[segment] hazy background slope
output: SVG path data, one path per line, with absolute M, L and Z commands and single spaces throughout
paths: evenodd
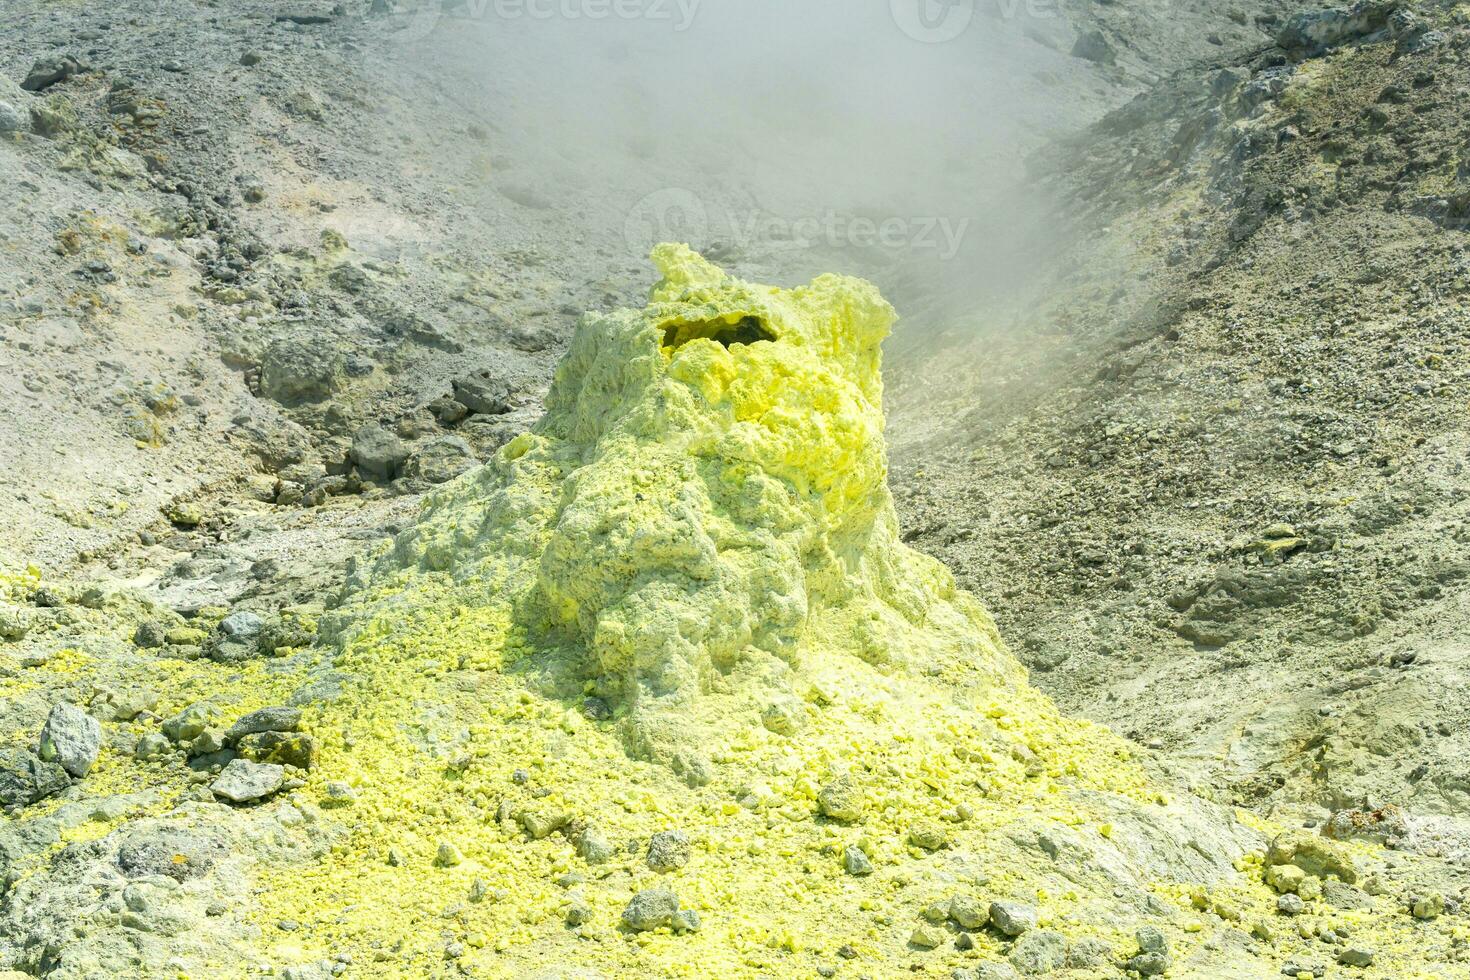
M 359 424 L 394 418 L 444 391 L 448 376 L 492 363 L 518 389 L 534 390 L 576 312 L 618 298 L 653 238 L 685 237 L 747 273 L 793 282 L 822 267 L 867 272 L 916 308 L 920 296 L 970 295 L 1011 277 L 1016 228 L 1037 227 L 1034 209 L 1012 191 L 1025 151 L 1081 127 L 1175 64 L 1264 40 L 1253 14 L 1172 4 L 1163 20 L 1141 7 L 990 3 L 918 9 L 822 4 L 636 5 L 626 20 L 498 15 L 503 4 L 417 5 L 374 17 L 366 5 L 133 3 L 118 7 L 27 1 L 7 4 L 0 44 L 4 78 L 30 88 L 3 93 L 25 135 L 0 143 L 10 181 L 3 190 L 5 375 L 6 520 L 11 557 L 63 563 L 141 529 L 174 499 L 257 468 L 309 485 L 315 467 L 332 467 Z M 313 364 L 309 378 L 270 383 L 270 358 Z M 1079 36 L 1101 30 L 1087 60 L 1072 54 Z M 351 253 L 322 245 L 327 230 L 344 235 Z M 265 367 L 267 399 L 252 390 Z
M 1465 813 L 1462 755 L 1466 549 L 1464 295 L 1470 284 L 1464 228 L 1463 124 L 1456 94 L 1464 89 L 1464 28 L 1402 9 L 1397 33 L 1343 38 L 1340 50 L 1319 57 L 1268 51 L 1228 71 L 1183 73 L 1097 125 L 1086 138 L 1043 154 L 1036 165 L 1088 231 L 1058 264 L 1050 293 L 1000 331 L 981 329 L 960 357 L 951 350 L 900 382 L 899 432 L 937 425 L 904 450 L 900 476 L 911 531 L 989 601 L 1038 682 L 1065 703 L 1162 749 L 1224 798 L 1253 807 L 1310 801 L 1309 821 L 1332 810 L 1399 805 L 1425 816 L 1424 835 L 1449 834 Z M 1463 845 L 1442 839 L 1424 846 L 1462 852 Z

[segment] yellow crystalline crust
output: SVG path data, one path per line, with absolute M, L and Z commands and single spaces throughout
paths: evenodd
M 1037 903 L 1044 925 L 1131 956 L 1136 912 L 1114 902 L 1126 889 L 1182 890 L 1219 872 L 1178 834 L 1179 880 L 1153 882 L 1137 865 L 1147 827 L 1168 826 L 1179 806 L 1161 795 L 1107 730 L 1060 716 L 1000 644 L 990 619 L 939 564 L 902 545 L 885 477 L 879 347 L 895 315 L 868 282 L 828 275 L 791 291 L 731 279 L 684 246 L 660 245 L 653 256 L 663 276 L 645 309 L 583 318 L 536 427 L 429 500 L 420 523 L 353 570 L 342 606 L 323 628 L 337 639 L 344 691 L 309 720 L 325 751 L 303 794 L 341 805 L 343 780 L 356 794 L 336 815 L 350 830 L 318 865 L 270 870 L 262 880 L 260 923 L 274 963 L 349 953 L 369 976 L 483 976 L 760 977 L 803 975 L 850 952 L 871 976 L 936 975 L 1006 954 L 996 933 L 975 932 L 976 950 L 917 950 L 908 943 L 925 907 L 961 892 Z M 696 934 L 621 930 L 619 913 L 638 889 L 666 885 L 703 920 Z M 673 828 L 689 834 L 693 856 L 684 868 L 660 875 L 643 860 L 650 834 Z M 817 814 L 820 787 L 844 773 L 859 789 L 862 818 L 843 824 Z M 1090 857 L 1065 871 L 1035 842 L 1042 833 Z M 610 861 L 587 863 L 575 845 L 589 826 L 612 847 Z M 862 849 L 876 869 L 862 878 L 843 871 L 846 847 Z M 944 846 L 933 852 L 914 845 L 915 828 L 937 831 Z M 1263 886 L 1238 879 L 1242 903 L 1267 901 Z M 1200 938 L 1168 926 L 1181 953 Z M 570 906 L 586 906 L 586 923 L 567 925 Z M 282 918 L 302 923 L 290 934 L 272 927 Z

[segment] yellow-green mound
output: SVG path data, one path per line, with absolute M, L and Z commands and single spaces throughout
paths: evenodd
M 1003 648 L 989 618 L 938 563 L 903 546 L 886 484 L 879 349 L 895 315 L 869 283 L 830 275 L 791 291 L 733 280 L 681 245 L 654 250 L 662 276 L 646 308 L 585 317 L 559 370 L 541 423 L 429 500 L 420 523 L 353 571 L 343 604 L 323 626 L 338 642 L 343 691 L 310 721 L 325 750 L 303 793 L 329 807 L 349 830 L 321 864 L 266 871 L 259 919 L 274 959 L 289 962 L 346 952 L 371 975 L 786 977 L 831 967 L 846 976 L 938 975 L 1001 960 L 1109 977 L 1140 951 L 1136 928 L 1158 926 L 1175 976 L 1267 976 L 1307 936 L 1284 939 L 1262 871 L 1263 837 L 1224 812 L 1164 792 L 1109 731 L 1060 716 Z M 636 932 L 623 912 L 637 892 L 666 887 L 695 915 Z M 999 899 L 1034 907 L 1036 925 L 1018 940 L 971 914 Z M 1406 962 L 1390 945 L 1378 943 L 1378 965 Z M 284 918 L 303 927 L 286 934 L 270 927 Z

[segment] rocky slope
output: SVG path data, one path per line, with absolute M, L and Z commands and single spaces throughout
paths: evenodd
M 1462 975 L 1464 503 L 1463 255 L 1465 28 L 1453 5 L 1377 3 L 1293 20 L 1298 4 L 1070 4 L 1038 16 L 995 15 L 947 44 L 1006 71 L 954 68 L 950 86 L 1005 85 L 998 140 L 963 140 L 923 194 L 868 202 L 876 214 L 938 205 L 985 224 L 954 258 L 740 231 L 736 218 L 867 213 L 810 147 L 707 139 L 693 115 L 642 126 L 668 99 L 638 91 L 611 114 L 574 110 L 597 150 L 529 136 L 560 104 L 531 25 L 491 24 L 472 10 L 247 3 L 91 6 L 23 0 L 0 31 L 0 164 L 19 177 L 0 189 L 0 456 L 0 572 L 0 879 L 5 885 L 0 965 L 28 976 L 523 975 L 551 960 L 553 972 L 885 976 L 911 972 L 1223 975 Z M 911 574 L 963 609 L 989 677 L 952 656 L 836 659 L 791 689 L 772 633 L 762 674 L 661 666 L 641 628 L 714 630 L 794 615 L 787 589 L 737 556 L 785 552 L 768 538 L 722 552 L 713 592 L 628 598 L 594 625 L 632 543 L 589 570 L 597 508 L 579 504 L 560 547 L 541 552 L 533 500 L 512 534 L 475 501 L 508 477 L 581 312 L 642 305 L 645 253 L 673 190 L 706 213 L 689 237 L 743 277 L 792 284 L 833 268 L 872 277 L 902 314 L 888 351 L 893 485 L 903 541 L 940 559 L 986 606 L 1039 689 L 1136 744 L 1068 719 L 1021 682 L 980 612 L 953 596 L 944 573 L 889 541 Z M 441 563 L 468 549 L 492 572 L 511 554 L 539 554 L 567 636 L 502 670 L 496 653 L 529 611 L 499 607 L 500 577 L 455 586 Z M 616 92 L 654 48 L 636 36 L 595 50 L 590 70 Z M 772 35 L 769 89 L 751 88 L 749 109 L 786 118 L 778 66 L 806 52 Z M 1053 209 L 1035 243 L 988 234 L 1020 225 L 997 198 Z M 417 607 L 414 656 L 351 625 L 392 623 Z M 587 652 L 638 668 L 618 683 L 587 669 Z M 839 799 L 845 765 L 861 775 L 861 820 Z M 636 722 L 641 689 L 684 706 Z M 587 500 L 619 500 L 617 454 Z M 1022 150 L 1036 149 L 1025 194 L 1006 191 Z M 670 544 L 659 576 L 698 561 Z M 719 749 L 681 754 L 658 731 Z M 683 696 L 708 681 L 716 695 L 696 711 Z M 359 556 L 390 537 L 398 543 L 373 567 Z M 654 925 L 623 920 L 637 892 Z M 824 677 L 853 697 L 828 704 Z M 690 99 L 716 87 L 691 73 Z
M 1323 821 L 1331 811 L 1401 807 L 1412 815 L 1401 835 L 1427 850 L 1463 855 L 1464 792 L 1459 771 L 1467 704 L 1460 694 L 1466 556 L 1464 294 L 1470 284 L 1461 214 L 1465 189 L 1463 108 L 1465 29 L 1455 19 L 1378 4 L 1371 22 L 1351 29 L 1327 49 L 1279 49 L 1206 75 L 1187 73 L 1105 118 L 1086 138 L 1037 162 L 1092 234 L 1039 308 L 974 342 L 986 361 L 962 396 L 923 400 L 925 415 L 959 419 L 925 442 L 904 447 L 901 504 L 911 539 L 927 546 L 989 602 L 1039 682 L 1063 702 L 1162 750 L 1220 798 L 1256 808 L 1307 803 L 1306 819 Z

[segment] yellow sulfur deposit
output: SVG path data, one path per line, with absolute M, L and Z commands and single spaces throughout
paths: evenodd
M 262 870 L 259 948 L 278 964 L 348 956 L 361 976 L 792 977 L 830 969 L 842 976 L 940 976 L 994 962 L 1030 973 L 1071 966 L 1078 976 L 1118 976 L 1118 964 L 1140 953 L 1139 926 L 1161 930 L 1174 976 L 1272 976 L 1290 947 L 1251 938 L 1252 921 L 1274 913 L 1275 894 L 1262 881 L 1263 836 L 1223 811 L 1159 786 L 1114 735 L 1057 713 L 1003 647 L 987 614 L 938 563 L 902 545 L 886 480 L 879 349 L 895 314 L 868 282 L 828 275 L 791 291 L 732 279 L 682 245 L 661 245 L 652 256 L 662 275 L 646 308 L 585 317 L 557 374 L 542 422 L 430 499 L 419 523 L 354 568 L 343 603 L 322 625 L 337 644 L 342 693 L 307 719 L 324 752 L 297 800 L 341 828 L 322 860 Z M 1019 902 L 1035 920 L 1018 939 L 985 922 L 991 901 Z M 679 914 L 624 915 L 637 893 L 673 891 Z M 1395 963 L 1394 947 L 1380 943 L 1377 963 Z

